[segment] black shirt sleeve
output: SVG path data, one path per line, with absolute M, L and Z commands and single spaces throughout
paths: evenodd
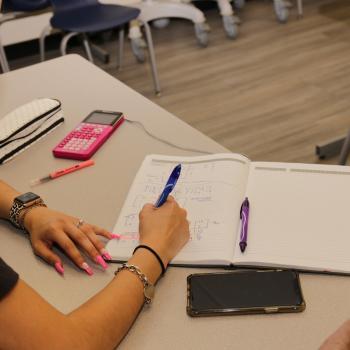
M 9 293 L 16 284 L 18 280 L 18 274 L 10 267 L 0 258 L 0 300 L 8 293 Z

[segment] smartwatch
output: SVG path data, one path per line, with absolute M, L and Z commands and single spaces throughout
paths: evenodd
M 36 194 L 31 192 L 28 192 L 16 197 L 10 210 L 9 218 L 11 223 L 17 228 L 20 229 L 25 230 L 23 223 L 24 223 L 24 218 L 27 212 L 33 208 L 41 206 L 46 207 L 44 202 L 41 197 Z

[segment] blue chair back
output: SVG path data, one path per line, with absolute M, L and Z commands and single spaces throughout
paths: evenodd
M 53 28 L 57 28 L 65 31 L 83 33 L 89 33 L 112 29 L 126 24 L 137 17 L 141 11 L 137 8 L 115 5 L 102 4 L 97 0 L 50 0 L 54 11 L 54 15 L 50 21 Z
M 40 10 L 46 8 L 50 6 L 50 0 L 3 0 L 1 11 L 4 12 L 15 11 L 24 12 L 28 12 Z
M 91 5 L 96 5 L 100 3 L 96 0 L 50 0 L 50 1 L 55 12 L 58 12 L 67 10 L 71 10 L 75 8 L 84 7 Z

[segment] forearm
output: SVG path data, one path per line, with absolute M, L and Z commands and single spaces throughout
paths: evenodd
M 4 219 L 8 219 L 10 210 L 13 203 L 14 198 L 19 195 L 19 192 L 18 192 L 4 182 L 0 180 L 0 218 Z
M 326 340 L 321 347 L 320 350 L 349 350 L 350 348 L 350 319 L 349 319 Z
M 97 349 L 112 349 L 122 340 L 138 314 L 144 302 L 143 284 L 136 275 L 127 270 L 123 270 L 117 275 L 107 287 L 75 311 L 68 316 L 79 326 L 84 338 L 86 342 L 86 348 Z M 135 254 L 127 263 L 137 265 L 153 285 L 159 277 L 161 272 L 159 264 L 151 253 L 140 248 Z M 96 325 L 100 326 L 96 330 Z
M 27 285 L 21 281 L 7 297 L 0 302 L 0 349 L 39 349 L 48 347 L 52 349 L 82 349 L 86 350 L 113 349 L 123 338 L 138 314 L 144 302 L 143 285 L 136 275 L 128 271 L 121 271 L 103 290 L 87 302 L 74 311 L 67 315 L 63 315 L 49 304 Z M 161 270 L 159 264 L 150 252 L 141 249 L 129 260 L 130 264 L 137 265 L 153 284 L 158 279 Z

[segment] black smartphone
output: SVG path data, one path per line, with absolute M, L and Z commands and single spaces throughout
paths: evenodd
M 287 270 L 238 270 L 233 272 L 213 273 L 202 273 L 189 275 L 187 279 L 187 313 L 191 316 L 206 316 L 267 313 L 296 312 L 302 312 L 305 308 L 305 303 L 302 294 L 298 272 Z

